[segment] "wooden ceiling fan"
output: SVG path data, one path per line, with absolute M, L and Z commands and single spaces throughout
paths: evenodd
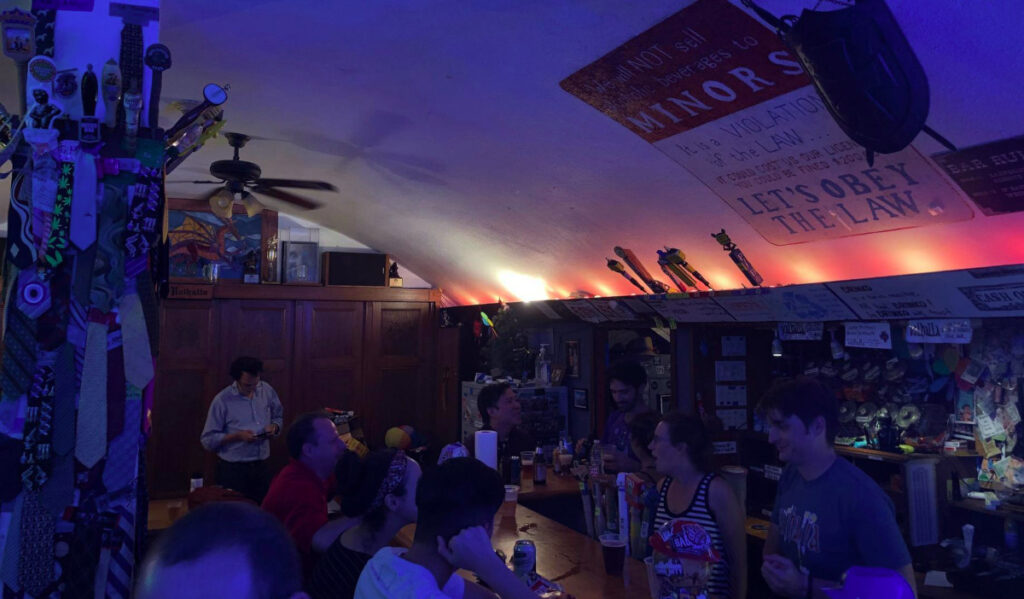
M 322 205 L 320 202 L 285 191 L 279 188 L 307 189 L 338 192 L 337 187 L 328 182 L 308 180 L 261 178 L 262 170 L 257 164 L 239 159 L 239 150 L 254 138 L 244 134 L 235 132 L 227 132 L 223 134 L 234 151 L 232 159 L 215 161 L 209 166 L 210 174 L 219 181 L 191 181 L 195 184 L 210 184 L 219 186 L 200 198 L 209 201 L 212 212 L 222 218 L 230 219 L 233 203 L 238 200 L 245 208 L 250 217 L 263 210 L 264 206 L 253 194 L 265 195 L 305 210 L 314 209 Z

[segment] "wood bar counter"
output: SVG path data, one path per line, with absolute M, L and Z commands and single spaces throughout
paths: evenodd
M 511 557 L 514 544 L 518 539 L 531 539 L 537 546 L 537 570 L 540 575 L 561 585 L 569 593 L 578 599 L 646 599 L 650 597 L 645 566 L 641 561 L 627 557 L 622 576 L 609 576 L 604 571 L 602 551 L 599 542 L 518 504 L 514 519 L 497 517 L 492 538 L 493 546 Z M 402 529 L 396 537 L 397 544 L 407 547 L 411 545 L 416 525 L 409 525 Z

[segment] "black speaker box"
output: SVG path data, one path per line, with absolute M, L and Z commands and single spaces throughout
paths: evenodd
M 388 276 L 390 265 L 390 259 L 387 254 L 344 252 L 323 252 L 323 265 L 324 281 L 327 286 L 388 286 Z

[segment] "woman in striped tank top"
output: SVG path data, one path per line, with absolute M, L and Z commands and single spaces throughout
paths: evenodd
M 747 566 L 745 539 L 745 514 L 734 493 L 727 483 L 712 472 L 710 462 L 713 446 L 700 418 L 670 412 L 664 416 L 655 430 L 654 438 L 649 447 L 654 457 L 657 471 L 665 477 L 659 482 L 660 496 L 651 532 L 671 520 L 681 518 L 699 523 L 707 530 L 714 546 L 723 556 L 723 560 L 713 566 L 708 588 L 711 597 L 737 599 L 746 598 L 747 580 Z

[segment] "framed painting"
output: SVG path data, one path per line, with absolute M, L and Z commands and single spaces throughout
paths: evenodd
M 317 242 L 288 242 L 282 242 L 282 266 L 283 270 L 282 281 L 286 284 L 319 284 L 320 280 L 319 273 L 319 251 Z

